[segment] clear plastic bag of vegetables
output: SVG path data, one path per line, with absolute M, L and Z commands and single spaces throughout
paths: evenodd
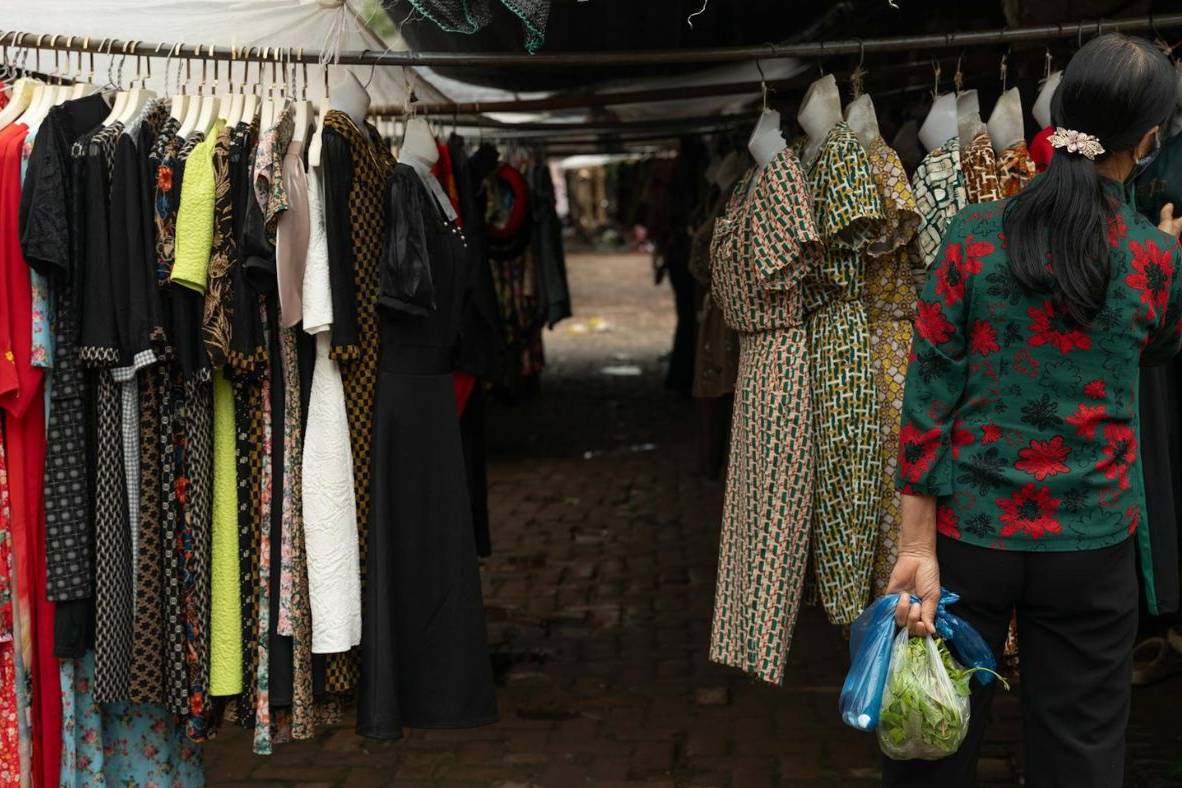
M 968 731 L 970 715 L 970 678 L 978 669 L 964 668 L 954 659 L 942 640 L 931 637 L 911 637 L 906 629 L 901 629 L 894 639 L 876 730 L 882 753 L 895 760 L 921 759 L 934 760 L 950 756 L 958 750 Z

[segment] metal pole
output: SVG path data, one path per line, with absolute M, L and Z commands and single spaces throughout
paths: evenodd
M 744 62 L 785 58 L 821 58 L 839 55 L 958 48 L 1073 38 L 1080 35 L 1118 31 L 1131 32 L 1182 26 L 1182 12 L 1153 17 L 1084 21 L 1019 28 L 866 39 L 848 39 L 781 45 L 770 43 L 758 46 L 669 50 L 561 52 L 530 55 L 515 53 L 382 52 L 367 50 L 341 51 L 333 63 L 348 65 L 551 68 L 561 66 L 626 66 L 672 64 L 710 64 Z M 244 58 L 229 47 L 98 39 L 80 40 L 66 36 L 12 31 L 0 38 L 0 43 L 50 50 L 123 53 L 153 56 L 170 52 L 172 57 L 207 60 L 265 60 L 310 63 L 319 63 L 321 52 L 307 50 L 287 56 L 287 48 L 277 47 L 269 59 L 256 55 Z

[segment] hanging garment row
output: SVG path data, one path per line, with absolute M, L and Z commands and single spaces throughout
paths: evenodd
M 940 96 L 919 134 L 929 152 L 909 179 L 897 152 L 881 137 L 871 96 L 858 95 L 843 109 L 837 83 L 831 75 L 812 83 L 796 116 L 806 135 L 790 146 L 784 142 L 779 114 L 765 108 L 747 146 L 754 163 L 744 173 L 740 154 L 733 154 L 713 167 L 714 200 L 695 233 L 694 265 L 708 288 L 701 326 L 696 388 L 705 397 L 735 396 L 710 658 L 780 684 L 797 615 L 805 595 L 806 567 L 812 565 L 817 595 L 831 623 L 847 626 L 886 585 L 896 557 L 901 505 L 895 482 L 897 464 L 909 462 L 912 436 L 899 436 L 904 380 L 911 349 L 917 277 L 927 275 L 950 218 L 968 204 L 995 201 L 1014 194 L 1035 176 L 1037 168 L 1024 140 L 1021 102 L 1016 90 L 1003 95 L 988 124 L 982 122 L 974 90 Z M 946 265 L 933 275 L 953 294 L 964 271 Z M 725 354 L 737 335 L 737 359 Z
M 504 206 L 499 182 L 524 176 L 487 145 L 470 155 L 460 137 L 440 144 L 422 120 L 409 121 L 398 162 L 365 117 L 370 97 L 346 71 L 320 114 L 295 101 L 189 102 L 128 92 L 74 96 L 18 83 L 0 117 L 0 268 L 6 284 L 0 304 L 0 391 L 4 426 L 0 458 L 0 784 L 202 784 L 201 744 L 226 723 L 253 727 L 254 752 L 267 753 L 277 741 L 309 738 L 356 694 L 359 734 L 397 739 L 403 727 L 467 727 L 492 723 L 497 714 L 476 560 L 489 550 L 482 444 L 484 389 L 505 376 L 506 293 L 559 294 L 529 308 L 556 321 L 570 312 L 553 200 L 536 159 L 516 162 L 540 178 L 517 193 L 511 220 L 484 224 L 489 205 Z

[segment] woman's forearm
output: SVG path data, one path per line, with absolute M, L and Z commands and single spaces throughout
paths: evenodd
M 934 554 L 936 545 L 936 499 L 932 496 L 922 496 L 902 494 L 902 517 L 899 547 L 899 554 Z

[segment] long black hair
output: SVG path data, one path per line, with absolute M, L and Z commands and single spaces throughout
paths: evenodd
M 1104 193 L 1103 181 L 1091 159 L 1059 149 L 1045 174 L 1008 202 L 1003 218 L 1011 273 L 1030 292 L 1051 294 L 1058 307 L 1081 325 L 1088 325 L 1104 306 L 1111 271 L 1106 228 L 1117 207 Z M 1052 125 L 1097 136 L 1107 153 L 1132 150 L 1153 127 L 1164 125 L 1175 104 L 1175 73 L 1166 56 L 1145 39 L 1114 33 L 1093 38 L 1076 53 L 1067 66 L 1051 103 Z

